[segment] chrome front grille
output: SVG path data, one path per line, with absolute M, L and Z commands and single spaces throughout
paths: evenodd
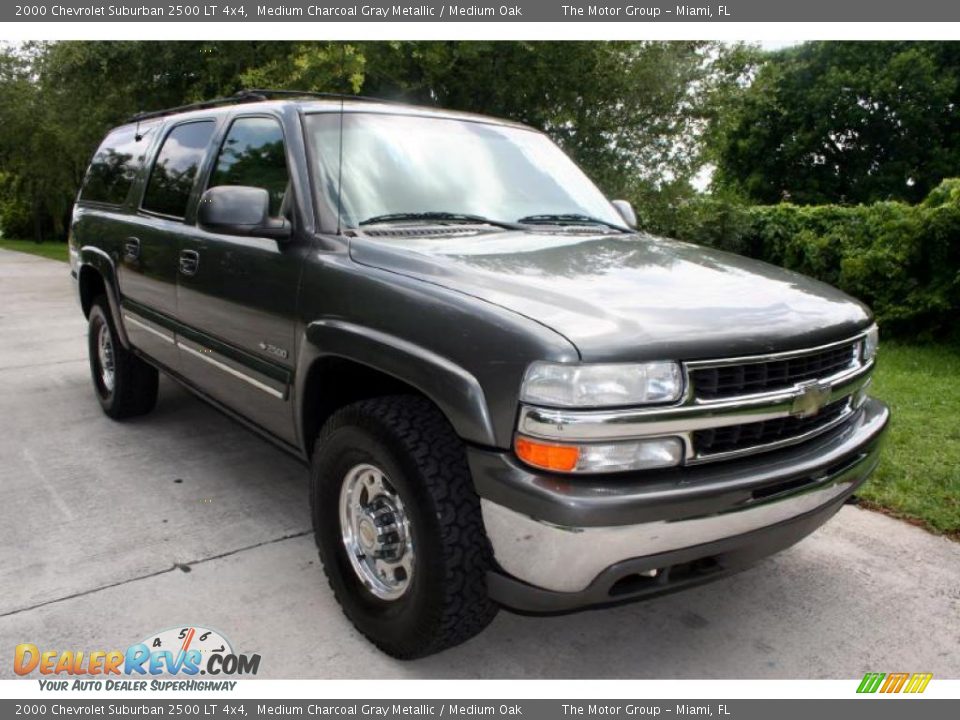
M 696 431 L 692 435 L 693 451 L 695 456 L 702 459 L 708 459 L 712 456 L 725 455 L 776 443 L 781 444 L 791 441 L 798 441 L 829 429 L 847 416 L 852 410 L 851 398 L 846 398 L 825 407 L 814 416 L 801 418 L 792 416 L 775 418 L 757 422 L 733 425 Z
M 784 389 L 809 380 L 829 377 L 855 366 L 859 358 L 859 342 L 849 342 L 808 353 L 789 357 L 754 360 L 690 369 L 689 376 L 694 395 L 700 399 L 713 400 Z
M 874 362 L 862 360 L 861 348 L 866 333 L 818 347 L 769 355 L 690 361 L 683 364 L 688 388 L 682 400 L 670 406 L 596 410 L 580 410 L 522 406 L 517 430 L 526 436 L 556 442 L 600 443 L 656 437 L 681 437 L 685 449 L 683 464 L 690 465 L 721 461 L 796 445 L 823 434 L 853 418 L 865 401 Z

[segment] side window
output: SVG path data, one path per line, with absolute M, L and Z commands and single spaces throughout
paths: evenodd
M 136 126 L 122 127 L 110 133 L 105 139 L 94 156 L 85 176 L 79 198 L 84 200 L 119 205 L 124 202 L 143 161 L 146 150 L 149 145 L 151 128 L 141 124 L 138 135 Z
M 198 121 L 177 126 L 167 135 L 159 152 L 150 176 L 142 204 L 145 210 L 181 218 L 185 216 L 191 190 L 214 130 L 214 121 Z
M 274 218 L 280 215 L 288 183 L 288 172 L 285 157 L 282 131 L 279 122 L 271 118 L 249 117 L 236 119 L 232 124 L 223 142 L 208 186 L 239 185 L 263 188 L 268 191 L 270 199 L 270 213 Z

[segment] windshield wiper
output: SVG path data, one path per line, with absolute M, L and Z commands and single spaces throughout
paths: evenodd
M 483 216 L 463 213 L 436 211 L 429 212 L 412 212 L 384 214 L 368 218 L 360 222 L 359 226 L 385 223 L 409 221 L 450 222 L 485 224 L 508 229 L 519 230 L 526 229 L 521 224 L 490 219 Z
M 584 214 L 570 213 L 559 213 L 555 214 L 538 214 L 526 216 L 518 220 L 519 223 L 530 225 L 542 224 L 563 225 L 599 225 L 603 226 L 627 233 L 632 233 L 633 231 L 626 227 Z

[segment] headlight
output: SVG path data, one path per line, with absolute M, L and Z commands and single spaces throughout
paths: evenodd
M 610 407 L 672 402 L 680 399 L 682 391 L 682 374 L 679 363 L 664 361 L 635 364 L 589 364 L 581 365 L 535 362 L 527 369 L 521 389 L 521 400 L 528 403 L 557 407 Z
M 867 332 L 862 343 L 862 362 L 865 364 L 873 360 L 877 352 L 879 341 L 879 331 L 878 326 L 874 325 Z
M 518 457 L 530 466 L 554 472 L 571 473 L 598 473 L 671 467 L 679 465 L 683 456 L 683 443 L 679 437 L 649 438 L 610 443 L 568 444 L 550 443 L 518 435 L 515 439 L 514 447 Z

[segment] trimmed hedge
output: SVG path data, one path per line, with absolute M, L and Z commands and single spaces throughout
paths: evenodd
M 668 226 L 656 229 L 674 237 L 746 255 L 809 275 L 841 288 L 871 306 L 887 334 L 931 338 L 955 335 L 960 317 L 960 179 L 945 180 L 919 205 L 888 202 L 857 206 L 826 205 L 816 206 L 779 205 L 769 206 L 746 206 L 705 195 L 677 207 Z

